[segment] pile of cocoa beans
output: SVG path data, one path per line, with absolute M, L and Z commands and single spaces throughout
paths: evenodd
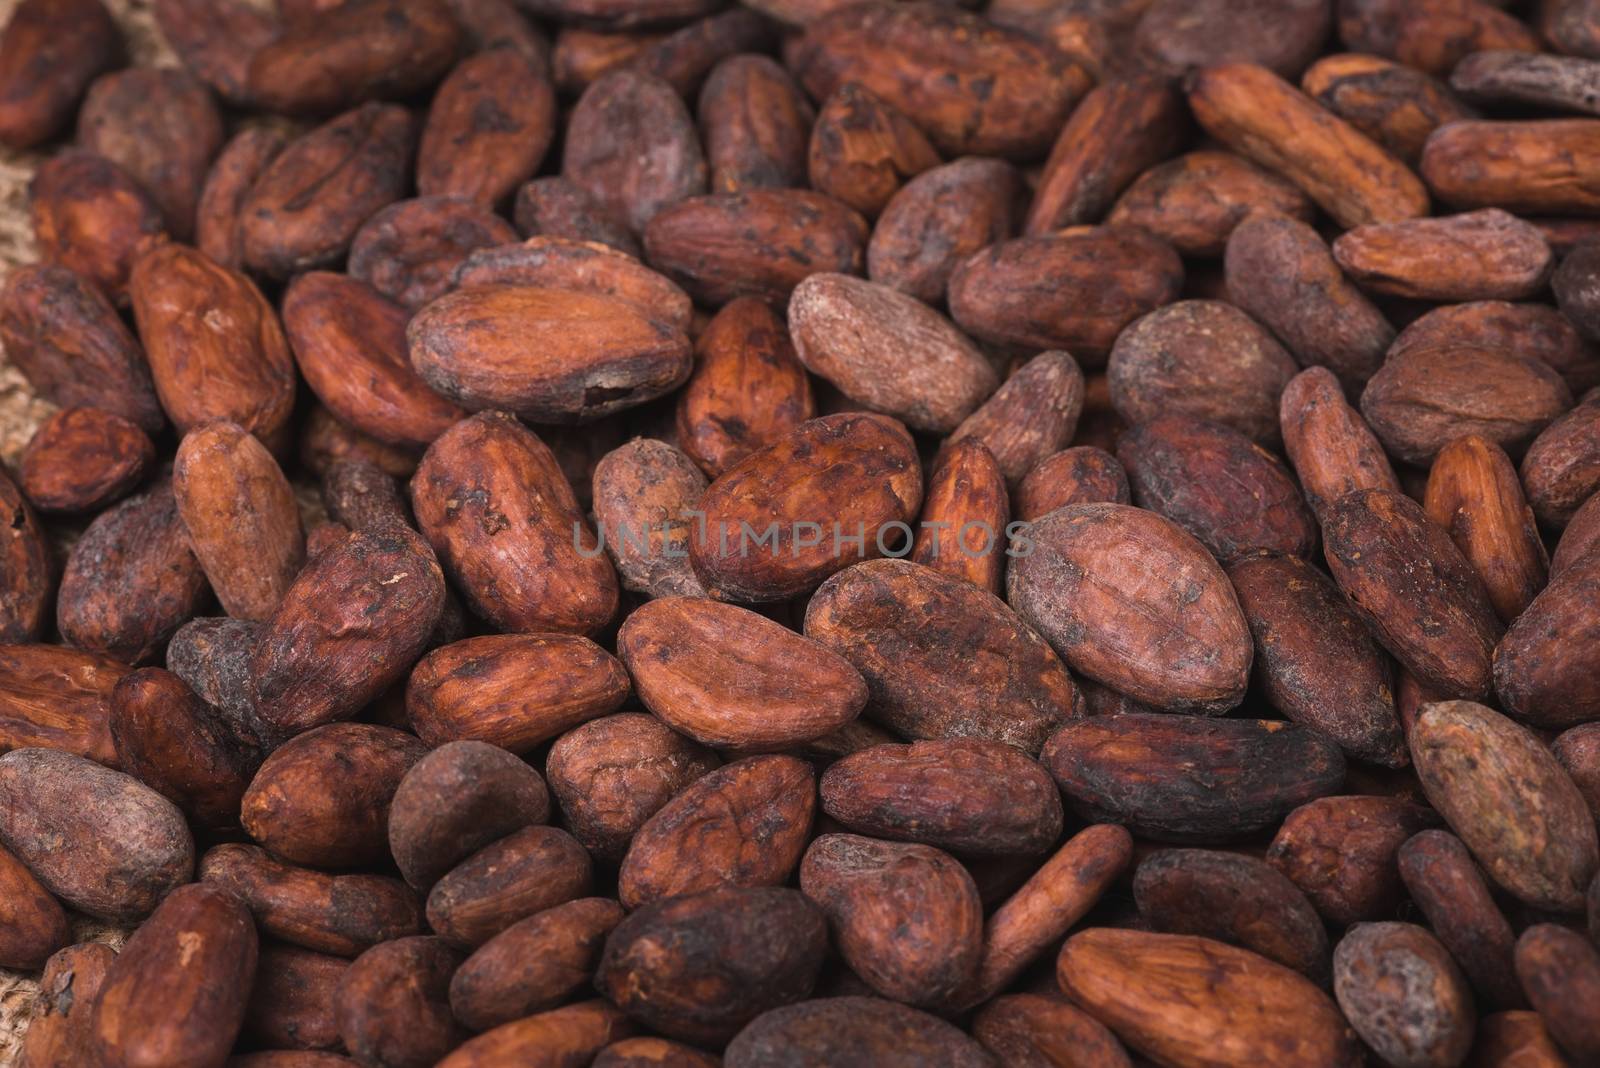
M 1600 1049 L 1600 0 L 149 0 L 181 68 L 133 68 L 102 0 L 20 0 L 0 36 L 0 144 L 40 154 L 27 205 L 40 258 L 3 279 L 0 345 L 52 413 L 0 486 L 0 965 L 42 974 L 24 1068 L 1459 1068 L 1596 1068 Z M 130 929 L 125 948 L 73 940 L 86 918 Z

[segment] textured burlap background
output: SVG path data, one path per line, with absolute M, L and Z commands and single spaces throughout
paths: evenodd
M 6 268 L 35 259 L 27 202 L 27 185 L 44 154 L 13 152 L 0 147 L 0 263 Z M 33 396 L 27 382 L 6 362 L 0 362 L 0 460 L 13 465 L 40 422 L 54 410 L 53 406 Z M 0 1068 L 14 1064 L 20 1050 L 20 1040 L 32 1018 L 38 994 L 37 976 L 0 970 Z M 176 61 L 157 31 L 146 0 L 104 0 L 124 31 L 130 64 L 158 66 L 175 65 Z M 74 924 L 75 941 L 103 941 L 120 947 L 127 933 L 80 917 Z M 18 0 L 0 0 L 0 23 L 7 21 Z

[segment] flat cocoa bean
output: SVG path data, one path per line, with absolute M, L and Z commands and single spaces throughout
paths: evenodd
M 344 257 L 358 228 L 377 210 L 401 198 L 407 188 L 415 133 L 413 116 L 400 106 L 370 103 L 344 113 L 289 143 L 267 166 L 246 195 L 240 207 L 240 234 L 243 262 L 253 270 L 278 278 L 313 269 L 336 266 Z M 397 0 L 372 0 L 380 6 L 393 6 Z
M 113 162 L 86 150 L 73 148 L 59 153 L 38 167 L 28 189 L 35 242 L 44 263 L 62 266 L 85 278 L 118 304 L 126 304 L 129 275 L 140 256 L 167 240 L 160 208 L 135 180 Z
M 461 44 L 461 29 L 442 0 L 346 0 L 313 19 L 291 20 L 282 34 L 256 51 L 249 62 L 247 88 L 253 102 L 272 111 L 323 115 L 374 99 L 404 98 L 433 84 L 449 69 Z
M 480 51 L 462 61 L 438 88 L 419 139 L 416 186 L 423 197 L 447 196 L 467 198 L 489 210 L 508 201 L 516 190 L 539 170 L 555 134 L 557 122 L 556 96 L 546 66 L 515 47 L 500 46 Z M 508 10 L 510 19 L 521 18 Z
M 0 40 L 0 141 L 14 149 L 26 149 L 48 140 L 66 130 L 89 82 L 118 58 L 121 48 L 117 26 L 101 0 L 24 0 L 14 7 Z
M 242 799 L 241 822 L 245 831 L 276 856 L 292 864 L 340 869 L 360 868 L 388 856 L 387 825 L 390 803 L 402 778 L 427 750 L 420 742 L 403 732 L 373 724 L 335 723 L 301 734 L 273 751 L 253 777 Z
M 355 957 L 378 944 L 420 933 L 423 907 L 413 892 L 396 878 L 370 874 L 333 874 L 285 864 L 255 845 L 228 843 L 213 847 L 200 859 L 198 879 L 232 893 L 248 907 L 262 933 L 296 946 L 341 957 Z
M 1485 707 L 1465 700 L 1426 704 L 1411 731 L 1412 757 L 1428 799 L 1472 852 L 1494 882 L 1521 901 L 1538 908 L 1571 911 L 1583 909 L 1585 892 L 1600 862 L 1593 821 L 1580 792 L 1548 749 L 1528 730 Z
M 617 893 L 625 908 L 633 909 L 664 898 L 710 890 L 717 887 L 754 887 L 783 885 L 799 863 L 809 836 L 816 807 L 815 774 L 809 765 L 793 757 L 774 755 L 744 759 L 701 775 L 681 788 L 638 828 L 622 862 Z
M 1403 897 L 1396 861 L 1397 850 L 1415 834 L 1439 822 L 1437 816 L 1426 808 L 1401 799 L 1363 795 L 1319 798 L 1304 805 L 1287 815 L 1266 854 L 1267 862 L 1291 879 L 1325 918 L 1336 925 L 1349 925 L 1393 915 Z
M 797 357 L 784 322 L 767 304 L 754 297 L 742 297 L 729 302 L 709 321 L 696 340 L 696 366 L 678 399 L 676 428 L 680 446 L 713 479 L 755 451 L 776 443 L 816 413 L 810 381 Z
M 128 291 L 162 407 L 180 431 L 185 432 L 212 418 L 230 419 L 269 444 L 280 444 L 292 411 L 296 384 L 293 358 L 274 309 L 247 275 L 209 260 L 202 252 L 180 245 L 167 243 L 135 262 Z
M 444 578 L 425 540 L 410 529 L 395 524 L 379 530 L 354 532 L 319 556 L 312 557 L 285 594 L 250 656 L 250 676 L 257 714 L 268 733 L 281 739 L 333 720 L 351 717 L 402 677 L 427 644 L 444 608 Z
M 97 408 L 124 417 L 148 434 L 156 434 L 165 426 L 165 417 L 137 341 L 111 305 L 91 281 L 64 267 L 33 263 L 11 269 L 0 292 L 0 337 L 9 363 L 16 367 L 41 396 L 65 408 Z
M 1399 871 L 1408 891 L 1435 934 L 1458 963 L 1480 997 L 1498 1008 L 1518 1008 L 1527 1004 L 1513 970 L 1514 932 L 1485 884 L 1483 875 L 1460 840 L 1445 830 L 1425 830 L 1404 843 L 1398 853 Z
M 449 994 L 453 1015 L 473 1030 L 486 1031 L 530 1015 L 554 1009 L 592 982 L 608 934 L 626 915 L 618 903 L 607 898 L 582 898 L 533 914 L 497 934 L 466 959 L 451 979 Z
M 1043 767 L 1010 745 L 986 740 L 962 738 L 870 747 L 832 764 L 821 780 L 822 807 L 830 816 L 856 832 L 896 841 L 909 841 L 970 855 L 1035 855 L 1053 846 L 1060 836 L 1063 820 L 1060 797 Z
M 1423 928 L 1409 923 L 1363 923 L 1352 928 L 1336 947 L 1334 961 L 1334 989 L 1340 1006 L 1363 1041 L 1389 1063 L 1422 1066 L 1460 1064 L 1472 1045 L 1474 1026 L 1472 998 L 1461 972 L 1443 945 Z
M 134 778 L 77 756 L 49 749 L 21 748 L 0 757 L 0 844 L 17 856 L 49 891 L 70 907 L 112 923 L 130 923 L 149 915 L 173 889 L 192 878 L 195 845 L 179 809 Z M 72 849 L 60 849 L 61 842 L 73 842 Z
M 698 1044 L 721 1044 L 766 1010 L 806 998 L 812 990 L 827 944 L 827 923 L 821 911 L 796 890 L 778 887 L 726 887 L 645 905 L 624 920 L 609 934 L 596 981 L 597 988 L 632 1018 L 671 1037 Z
M 642 234 L 646 261 L 679 283 L 697 302 L 718 307 L 742 296 L 755 296 L 774 303 L 787 300 L 793 289 L 809 275 L 820 272 L 861 273 L 869 230 L 865 220 L 846 205 L 811 190 L 757 189 L 736 193 L 688 197 L 657 213 Z
M 555 827 L 527 826 L 471 854 L 435 882 L 427 900 L 427 917 L 430 927 L 451 944 L 477 948 L 521 919 L 588 895 L 592 888 L 592 866 L 588 854 L 572 836 Z
M 241 1028 L 258 961 L 257 935 L 247 910 L 229 894 L 208 886 L 192 885 L 176 888 L 137 931 L 109 967 L 88 1021 L 90 1053 L 108 1068 L 161 1064 L 179 1068 L 205 1068 L 223 1063 Z
M 426 1068 L 436 1064 L 467 1037 L 450 1013 L 447 986 L 463 955 L 440 938 L 418 936 L 387 941 L 363 953 L 345 971 L 335 996 L 334 1011 L 344 1045 L 361 1063 L 386 1065 L 390 1068 Z
M 651 715 L 624 713 L 593 720 L 564 734 L 551 748 L 545 769 L 568 828 L 595 857 L 612 861 L 621 860 L 634 833 L 681 789 L 719 765 L 716 755 L 672 731 Z
M 1165 849 L 1152 854 L 1137 867 L 1132 886 L 1140 917 L 1156 932 L 1199 936 L 1247 949 L 1324 985 L 1331 976 L 1330 946 L 1324 922 L 1300 888 L 1273 866 L 1252 856 L 1205 849 Z
M 1273 826 L 1300 804 L 1337 792 L 1344 780 L 1345 762 L 1338 749 L 1321 735 L 1299 726 L 1272 721 L 1204 718 L 1178 715 L 1128 714 L 1089 718 L 1070 724 L 1051 737 L 1040 756 L 1074 809 L 1088 820 L 1123 823 L 1140 835 L 1163 841 L 1208 844 L 1234 840 Z
M 1056 234 L 999 242 L 960 263 L 949 276 L 948 303 L 956 323 L 982 342 L 1024 349 L 1057 349 L 1069 352 L 1086 368 L 1102 367 L 1117 337 L 1129 323 L 1176 298 L 1183 285 L 1183 264 L 1169 245 L 1141 229 L 1126 226 L 1076 227 Z
M 855 80 L 907 115 L 915 115 L 935 145 L 950 157 L 969 154 L 1029 158 L 1040 155 L 1092 83 L 1087 71 L 1044 43 L 957 9 L 876 4 L 850 10 L 848 5 L 810 22 L 792 52 L 790 65 L 815 100 L 827 99 L 843 82 Z
M 1288 719 L 1326 734 L 1350 756 L 1391 767 L 1402 767 L 1410 760 L 1395 705 L 1393 671 L 1387 657 L 1333 583 L 1307 560 L 1265 551 L 1245 556 L 1229 565 L 1228 574 L 1255 641 L 1257 672 L 1268 700 Z
M 1327 562 L 1334 578 L 1356 612 L 1386 649 L 1423 684 L 1443 695 L 1467 697 L 1486 696 L 1492 681 L 1490 660 L 1502 630 L 1482 581 L 1442 528 L 1430 521 L 1420 505 L 1398 493 L 1384 490 L 1358 490 L 1327 504 L 1322 514 Z
M 1159 708 L 1217 715 L 1239 703 L 1247 686 L 1253 652 L 1248 628 L 1225 574 L 1197 540 L 1167 519 L 1125 504 L 1090 504 L 1058 509 L 1024 529 L 1030 551 L 1011 560 L 1008 572 L 1008 601 L 1024 620 L 1034 626 L 1073 670 Z

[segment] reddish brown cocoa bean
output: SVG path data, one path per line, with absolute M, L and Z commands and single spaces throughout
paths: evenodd
M 1174 154 L 1187 128 L 1181 97 L 1164 79 L 1152 77 L 1107 81 L 1087 94 L 1062 128 L 1046 163 L 1023 230 L 1030 235 L 1046 234 L 1064 227 L 1099 222 L 1118 196 L 1140 172 Z
M 101 0 L 24 0 L 15 6 L 0 38 L 0 140 L 13 149 L 28 149 L 57 135 L 69 126 L 74 112 L 90 80 L 113 63 L 121 51 L 117 26 Z
M 809 23 L 791 54 L 790 65 L 814 99 L 827 99 L 843 82 L 855 80 L 919 122 L 939 149 L 952 157 L 967 154 L 1029 158 L 1041 153 L 1090 85 L 1092 79 L 1084 69 L 1044 43 L 955 9 L 871 5 L 849 9 L 848 5 Z
M 1003 602 L 972 585 L 908 561 L 882 559 L 853 566 L 828 581 L 813 596 L 806 613 L 804 632 L 853 664 L 866 680 L 870 697 L 867 714 L 902 735 L 913 739 L 982 738 L 1009 743 L 1032 753 L 1042 745 L 1047 735 L 1070 717 L 1076 700 L 1072 682 L 1058 657 Z
M 1232 841 L 1275 825 L 1302 803 L 1335 793 L 1344 781 L 1345 763 L 1338 749 L 1321 735 L 1298 726 L 1271 721 L 1205 718 L 1179 715 L 1127 714 L 1083 719 L 1061 729 L 1048 741 L 1041 757 L 1074 809 L 1087 819 L 1123 823 L 1142 836 L 1164 841 L 1207 844 Z
M 982 954 L 971 984 L 954 997 L 953 1004 L 965 1007 L 976 1004 L 1008 986 L 1098 903 L 1110 886 L 1122 876 L 1132 856 L 1133 842 L 1126 829 L 1111 825 L 1093 825 L 1074 835 L 990 915 L 985 927 Z
M 425 196 L 390 204 L 370 216 L 355 233 L 350 246 L 347 270 L 351 276 L 366 282 L 385 297 L 414 312 L 452 289 L 455 269 L 475 250 L 516 241 L 515 229 L 488 208 L 465 198 L 450 196 Z
M 1476 118 L 1476 112 L 1459 100 L 1446 85 L 1420 70 L 1373 55 L 1355 52 L 1326 56 L 1305 71 L 1300 87 L 1311 97 L 1413 168 L 1419 163 L 1427 139 L 1434 130 L 1449 122 Z
M 1324 797 L 1302 806 L 1287 816 L 1267 852 L 1267 861 L 1291 879 L 1330 922 L 1341 925 L 1379 919 L 1393 914 L 1403 895 L 1395 858 L 1399 847 L 1416 833 L 1438 822 L 1437 817 L 1426 808 L 1399 799 L 1369 796 Z
M 248 91 L 253 103 L 274 111 L 320 114 L 344 109 L 371 99 L 404 98 L 435 83 L 449 68 L 461 43 L 461 29 L 442 0 L 347 0 L 313 19 L 291 20 L 283 32 L 253 54 L 248 67 Z
M 1165 415 L 1185 415 L 1229 426 L 1259 444 L 1275 448 L 1280 440 L 1278 410 L 1282 393 L 1296 373 L 1296 363 L 1263 326 L 1236 307 L 1221 301 L 1196 300 L 1174 303 L 1140 318 L 1117 338 L 1107 369 L 1112 403 L 1119 415 L 1131 424 L 1147 423 Z
M 1139 865 L 1132 885 L 1141 918 L 1155 931 L 1200 936 L 1245 948 L 1288 967 L 1321 984 L 1331 976 L 1330 946 L 1324 922 L 1300 888 L 1274 867 L 1252 856 L 1204 849 L 1165 849 L 1151 855 Z
M 1483 580 L 1491 601 L 1502 621 L 1510 625 L 1525 609 L 1547 582 L 1548 558 L 1513 464 L 1499 447 L 1473 434 L 1453 440 L 1440 451 L 1430 472 L 1424 502 L 1429 518 L 1450 532 L 1452 539 Z
M 849 834 L 827 834 L 814 841 L 801 862 L 800 889 L 827 914 L 842 956 L 853 971 L 880 995 L 909 1004 L 936 1005 L 945 1002 L 970 981 L 979 962 L 983 933 L 983 910 L 976 886 L 967 871 L 951 856 L 928 846 L 884 842 Z
M 209 828 L 230 828 L 238 825 L 240 800 L 262 756 L 253 739 L 243 738 L 176 675 L 158 668 L 145 668 L 123 678 L 112 693 L 110 727 L 121 767 L 178 805 L 197 825 Z
M 618 655 L 627 666 L 641 702 L 675 730 L 706 746 L 744 750 L 785 749 L 827 735 L 857 717 L 867 700 L 867 684 L 846 659 L 824 646 L 746 609 L 701 598 L 675 597 L 650 602 L 634 610 L 618 633 Z
M 1398 493 L 1385 490 L 1362 490 L 1346 494 L 1327 506 L 1322 515 L 1327 560 L 1333 576 L 1355 610 L 1379 640 L 1421 683 L 1444 695 L 1474 697 L 1487 694 L 1492 682 L 1491 658 L 1502 629 L 1481 579 L 1459 552 L 1446 531 L 1429 520 L 1420 505 Z
M 545 177 L 528 182 L 519 189 L 514 204 L 514 219 L 519 232 L 526 236 L 546 235 L 602 243 L 637 257 L 640 251 L 638 242 L 624 222 L 609 216 L 599 202 L 580 186 L 565 177 Z
M 1516 974 L 1555 1043 L 1577 1063 L 1587 1063 L 1600 1056 L 1600 1029 L 1590 1008 L 1600 993 L 1600 952 L 1581 934 L 1556 924 L 1544 923 L 1529 927 L 1518 940 L 1515 954 Z
M 1395 704 L 1392 664 L 1332 581 L 1306 560 L 1274 553 L 1247 555 L 1231 564 L 1227 571 L 1256 643 L 1256 668 L 1268 700 L 1289 719 L 1325 733 L 1350 756 L 1392 767 L 1403 767 L 1409 759 Z
M 1484 882 L 1483 875 L 1460 840 L 1445 830 L 1426 830 L 1404 842 L 1398 854 L 1400 876 L 1434 932 L 1462 968 L 1480 996 L 1499 1009 L 1517 1008 L 1527 1004 L 1513 970 L 1514 932 Z
M 36 264 L 12 268 L 0 293 L 0 336 L 8 361 L 18 369 L 40 395 L 62 407 L 98 408 L 124 417 L 149 435 L 158 433 L 166 422 L 139 345 L 109 302 L 90 281 L 64 267 Z
M 953 432 L 1000 384 L 987 357 L 949 321 L 921 302 L 897 290 L 843 274 L 821 273 L 809 276 L 796 287 L 788 305 L 789 330 L 802 365 L 866 408 L 893 416 L 913 429 L 936 433 Z
M 1131 493 L 1125 471 L 1113 455 L 1092 446 L 1075 446 L 1047 456 L 1031 467 L 1016 490 L 1015 513 L 1017 519 L 1030 522 L 1062 507 L 1075 504 L 1102 503 L 1130 504 Z
M 671 1037 L 706 1045 L 721 1044 L 764 1010 L 804 999 L 812 990 L 827 944 L 827 924 L 821 911 L 796 890 L 777 887 L 726 887 L 644 905 L 610 933 L 596 980 L 597 988 L 632 1018 Z
M 47 960 L 70 940 L 67 916 L 62 906 L 14 854 L 0 846 L 0 964 L 9 969 L 33 971 L 45 966 Z
M 252 269 L 280 279 L 301 271 L 336 265 L 344 257 L 357 230 L 375 211 L 401 198 L 408 184 L 415 131 L 413 116 L 402 107 L 372 103 L 347 112 L 289 143 L 265 168 L 240 206 L 242 261 Z
M 404 333 L 409 316 L 404 308 L 387 300 L 359 280 L 327 272 L 311 272 L 297 276 L 284 295 L 283 324 L 301 373 L 324 404 L 352 426 L 398 446 L 426 446 L 466 414 L 462 410 L 430 389 L 410 366 Z
M 719 765 L 716 755 L 672 731 L 653 716 L 625 712 L 596 719 L 567 732 L 553 744 L 546 762 L 546 772 L 568 828 L 594 856 L 610 861 L 621 860 L 634 833 L 681 790 Z
M 739 54 L 724 59 L 712 69 L 699 95 L 698 122 L 709 166 L 709 192 L 734 193 L 756 188 L 789 188 L 801 186 L 806 180 L 807 140 L 815 119 L 814 111 L 789 72 L 766 55 Z
M 497 47 L 484 50 L 462 61 L 437 90 L 420 137 L 417 165 L 417 188 L 422 197 L 446 196 L 464 197 L 489 210 L 508 201 L 514 192 L 537 172 L 556 133 L 557 117 L 555 93 L 545 66 L 514 47 Z
M 304 563 L 304 543 L 299 514 L 289 482 L 265 446 L 238 424 L 222 420 L 207 422 L 186 434 L 178 448 L 173 475 L 173 489 L 189 542 L 225 612 L 234 617 L 262 621 L 270 619 Z
M 1087 368 L 1103 366 L 1118 335 L 1134 320 L 1176 298 L 1183 284 L 1183 264 L 1169 245 L 1143 230 L 1123 226 L 1075 227 L 1056 234 L 995 243 L 959 264 L 949 276 L 948 302 L 954 320 L 980 341 L 1023 349 L 1060 349 L 1071 353 Z
M 815 775 L 810 766 L 793 757 L 776 755 L 749 758 L 703 774 L 660 807 L 635 833 L 619 872 L 618 895 L 624 906 L 631 909 L 665 898 L 725 887 L 777 886 L 785 882 L 799 862 L 809 836 L 816 807 Z
M 292 411 L 296 386 L 293 358 L 275 311 L 248 276 L 209 260 L 203 253 L 183 245 L 167 244 L 138 259 L 129 282 L 129 293 L 158 395 L 167 414 L 183 433 L 212 418 L 230 419 L 272 446 L 280 444 Z
M 1344 276 L 1324 241 L 1308 223 L 1284 214 L 1261 212 L 1241 220 L 1229 237 L 1225 254 L 1225 273 L 1229 299 L 1269 328 L 1303 367 L 1323 366 L 1335 373 L 1348 390 L 1358 388 L 1378 370 L 1396 333 L 1381 311 Z
M 434 883 L 427 900 L 427 920 L 434 931 L 452 944 L 477 948 L 523 918 L 589 894 L 592 888 L 592 865 L 588 854 L 572 836 L 557 828 L 529 825 L 469 855 Z
M 429 640 L 444 608 L 444 578 L 426 542 L 411 529 L 394 524 L 378 530 L 354 532 L 320 556 L 312 558 L 286 593 L 252 653 L 249 672 L 257 713 L 268 732 L 283 738 L 329 721 L 352 716 L 404 675 Z
M 865 413 L 843 413 L 809 420 L 772 445 L 750 454 L 715 480 L 702 498 L 703 536 L 691 543 L 691 561 L 701 582 L 713 596 L 742 601 L 773 601 L 807 592 L 851 562 L 851 556 L 830 543 L 834 530 L 865 536 L 856 558 L 886 554 L 895 536 L 894 524 L 906 524 L 914 515 L 922 494 L 921 472 L 909 434 L 899 422 L 884 416 Z M 818 527 L 824 535 L 811 545 L 812 531 Z M 750 544 L 758 536 L 769 540 L 757 548 Z
M 653 75 L 621 69 L 600 78 L 586 89 L 568 120 L 561 174 L 593 197 L 603 211 L 628 224 L 637 234 L 663 209 L 707 190 L 707 167 L 690 113 L 672 86 Z
M 96 512 L 130 492 L 143 478 L 155 460 L 155 449 L 148 436 L 138 426 L 114 413 L 94 408 L 68 408 L 51 415 L 29 441 L 17 467 L 18 483 L 30 502 L 41 510 L 56 512 Z
M 696 368 L 678 398 L 676 427 L 680 445 L 713 479 L 758 449 L 771 445 L 816 414 L 809 377 L 797 359 L 784 322 L 764 301 L 746 296 L 727 303 L 702 330 L 696 342 Z
M 1499 886 L 1523 902 L 1538 908 L 1575 911 L 1583 907 L 1584 895 L 1600 861 L 1594 824 L 1580 791 L 1543 743 L 1533 733 L 1483 706 L 1465 700 L 1426 704 L 1411 731 L 1410 743 L 1417 772 L 1429 800 Z
M 1003 472 L 986 445 L 974 437 L 957 441 L 940 455 L 931 472 L 911 556 L 913 561 L 953 577 L 963 579 L 992 594 L 1000 594 L 1003 580 L 1005 536 L 1010 516 Z
M 427 750 L 416 738 L 393 729 L 372 724 L 333 723 L 302 734 L 274 750 L 256 773 L 244 795 L 240 820 L 245 831 L 276 856 L 292 864 L 341 869 L 360 868 L 388 856 L 387 827 L 389 806 L 400 781 Z
M 129 1068 L 157 1064 L 183 1068 L 202 1068 L 223 1063 L 240 1030 L 257 967 L 258 951 L 257 935 L 247 910 L 228 894 L 201 884 L 176 888 L 137 931 L 109 967 L 87 1022 L 91 1055 L 108 1068 Z
M 198 204 L 211 159 L 223 145 L 223 122 L 208 89 L 182 70 L 133 68 L 103 76 L 91 86 L 78 116 L 77 144 L 117 164 L 149 194 L 162 211 L 167 231 L 177 240 L 188 240 L 194 232 Z
M 1058 509 L 1024 529 L 1027 552 L 1017 552 L 1008 569 L 1008 601 L 1023 619 L 1033 625 L 1075 671 L 1139 700 L 1164 709 L 1219 714 L 1239 703 L 1247 687 L 1253 651 L 1249 630 L 1227 577 L 1199 541 L 1165 518 L 1122 504 L 1087 504 Z
M 194 225 L 196 246 L 212 260 L 226 267 L 237 269 L 243 265 L 242 232 L 242 205 L 252 186 L 288 141 L 284 132 L 272 126 L 254 126 L 239 131 L 216 155 L 200 192 Z
M 963 259 L 987 246 L 1012 236 L 1020 183 L 1016 170 L 1001 160 L 979 157 L 965 157 L 941 166 L 933 167 L 909 179 L 885 205 L 875 225 L 867 250 L 867 274 L 876 282 L 896 288 L 933 305 L 943 297 L 948 279 Z
M 941 163 L 939 155 L 913 120 L 857 81 L 842 82 L 821 106 L 811 131 L 808 166 L 811 187 L 836 199 L 870 219 L 877 216 L 905 180 Z
M 592 982 L 607 936 L 626 914 L 617 902 L 604 898 L 582 898 L 528 916 L 491 938 L 464 962 L 451 979 L 449 994 L 453 1014 L 472 1030 L 485 1031 L 535 1013 L 552 1010 Z
M 406 880 L 419 889 L 427 889 L 455 865 L 479 849 L 524 827 L 547 822 L 550 812 L 549 793 L 537 771 L 508 752 L 480 741 L 461 741 L 444 744 L 419 760 L 401 781 L 392 800 L 388 824 L 389 849 Z
M 1176 414 L 1137 423 L 1120 441 L 1117 454 L 1128 474 L 1135 503 L 1175 521 L 1200 540 L 1220 563 L 1228 564 L 1253 551 L 1267 549 L 1306 559 L 1315 550 L 1318 539 L 1316 522 L 1285 464 L 1237 431 L 1217 423 Z
M 971 855 L 1033 855 L 1052 847 L 1059 837 L 1063 820 L 1060 797 L 1043 766 L 1003 742 L 960 738 L 870 747 L 834 763 L 821 778 L 822 808 L 832 817 L 854 831 L 891 840 L 916 842 Z
M 418 936 L 387 941 L 360 955 L 344 973 L 335 996 L 334 1013 L 344 1045 L 361 1063 L 386 1065 L 390 1068 L 429 1068 L 461 1043 L 466 1034 L 450 1013 L 447 988 L 463 955 L 440 938 Z
M 68 644 L 134 665 L 154 657 L 177 628 L 197 614 L 208 591 L 205 576 L 184 532 L 171 484 L 165 481 L 149 491 L 126 500 L 98 516 L 75 545 L 63 571 L 56 606 L 57 625 Z
M 937 1063 L 955 1068 L 978 1068 L 994 1063 L 981 1046 L 951 1024 L 938 1017 L 892 1001 L 863 995 L 820 998 L 764 1012 L 742 1031 L 726 1049 L 726 1068 L 802 1068 L 806 1065 L 826 1064 L 844 1068 L 913 1068 L 918 1065 Z
M 1199 150 L 1149 168 L 1129 185 L 1105 219 L 1109 224 L 1140 226 L 1168 241 L 1180 253 L 1191 256 L 1221 256 L 1233 229 L 1253 211 L 1272 211 L 1309 223 L 1316 210 L 1308 198 L 1289 182 L 1239 156 L 1227 152 Z
M 811 190 L 757 189 L 736 193 L 688 197 L 656 213 L 642 237 L 647 262 L 682 285 L 698 302 L 718 307 L 742 296 L 755 296 L 771 302 L 786 301 L 794 287 L 811 274 L 822 272 L 860 274 L 869 230 L 862 216 L 836 200 Z
M 329 1049 L 339 1047 L 342 1041 L 333 1012 L 334 994 L 349 964 L 348 960 L 287 946 L 268 944 L 261 947 L 259 963 L 244 1020 L 244 1032 L 264 1044 L 281 1048 L 304 1049 Z
M 1333 372 L 1324 367 L 1311 367 L 1295 376 L 1284 389 L 1278 408 L 1285 449 L 1311 506 L 1320 518 L 1338 498 L 1358 490 L 1400 491 L 1400 483 L 1381 445 L 1359 413 L 1349 404 Z
M 263 934 L 312 950 L 341 957 L 354 957 L 383 942 L 418 934 L 422 923 L 422 907 L 415 894 L 397 879 L 373 874 L 333 874 L 294 866 L 275 859 L 258 846 L 230 843 L 214 846 L 201 859 L 197 873 L 201 881 L 218 886 L 239 898 L 251 912 Z
M 28 188 L 35 241 L 42 261 L 68 268 L 100 288 L 103 293 L 119 304 L 125 303 L 130 272 L 141 255 L 166 240 L 160 208 L 132 177 L 106 158 L 81 149 L 67 149 L 38 167 Z

